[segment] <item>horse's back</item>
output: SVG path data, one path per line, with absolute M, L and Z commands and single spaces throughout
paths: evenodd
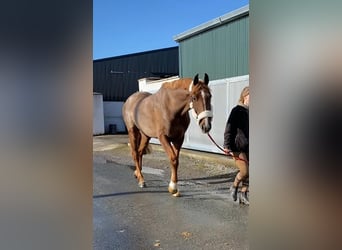
M 160 88 L 157 92 L 153 94 L 146 92 L 136 92 L 128 98 L 123 107 L 123 117 L 128 130 L 137 128 L 145 135 L 151 138 L 157 138 L 162 135 L 164 135 L 170 138 L 182 138 L 189 125 L 190 121 L 187 105 L 189 101 L 189 93 L 187 84 L 189 84 L 189 79 L 183 79 L 185 80 L 174 82 L 171 86 L 165 85 Z M 176 83 L 181 85 L 176 88 Z

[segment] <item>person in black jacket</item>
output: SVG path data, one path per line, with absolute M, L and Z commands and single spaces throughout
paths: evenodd
M 249 87 L 247 86 L 241 92 L 238 104 L 233 108 L 228 118 L 225 129 L 224 136 L 224 143 L 223 147 L 226 154 L 232 156 L 235 160 L 237 167 L 238 165 L 239 171 L 235 178 L 233 185 L 231 189 L 231 195 L 234 201 L 238 200 L 237 199 L 238 189 L 240 183 L 242 182 L 241 192 L 239 198 L 239 202 L 244 204 L 249 205 L 248 189 L 249 167 Z

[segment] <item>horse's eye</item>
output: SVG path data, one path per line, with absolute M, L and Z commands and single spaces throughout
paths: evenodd
M 192 96 L 192 101 L 196 101 L 196 96 Z

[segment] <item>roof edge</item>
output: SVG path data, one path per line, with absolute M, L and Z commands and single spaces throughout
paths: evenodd
M 127 54 L 115 56 L 103 58 L 93 59 L 93 62 L 97 62 L 109 60 L 121 58 L 126 57 L 136 56 L 144 54 L 155 53 L 169 50 L 178 49 L 179 47 L 178 45 L 176 46 L 171 47 L 156 49 L 146 51 L 131 53 L 132 54 Z
M 245 6 L 230 12 L 217 18 L 211 20 L 207 22 L 197 26 L 179 34 L 174 36 L 173 39 L 177 42 L 179 42 L 197 34 L 201 33 L 205 31 L 221 25 L 229 22 L 240 17 L 244 16 L 249 14 L 249 5 L 245 5 Z

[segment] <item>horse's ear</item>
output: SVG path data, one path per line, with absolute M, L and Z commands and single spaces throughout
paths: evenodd
M 198 83 L 199 79 L 199 78 L 198 74 L 196 74 L 193 80 L 193 85 L 196 85 Z
M 204 82 L 207 86 L 209 82 L 209 78 L 207 73 L 205 73 Z

